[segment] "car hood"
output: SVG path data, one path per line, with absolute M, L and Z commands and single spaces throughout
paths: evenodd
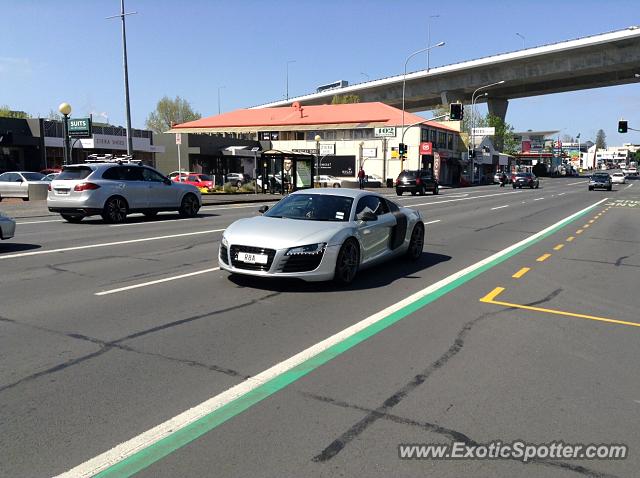
M 231 244 L 238 244 L 250 246 L 278 249 L 325 242 L 331 244 L 331 240 L 336 233 L 342 229 L 348 227 L 348 222 L 312 221 L 260 216 L 259 217 L 247 218 L 236 221 L 225 230 L 224 235 Z

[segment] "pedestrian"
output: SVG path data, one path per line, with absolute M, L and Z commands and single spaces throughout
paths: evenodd
M 505 185 L 507 181 L 507 177 L 505 172 L 503 170 L 500 176 L 500 187 L 505 187 Z
M 359 188 L 362 189 L 364 189 L 366 175 L 365 172 L 361 166 L 358 173 Z

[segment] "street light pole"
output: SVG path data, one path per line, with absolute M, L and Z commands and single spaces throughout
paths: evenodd
M 296 62 L 296 60 L 288 60 L 286 63 L 286 100 L 290 99 L 289 98 L 289 64 L 292 63 Z
M 428 41 L 427 47 L 428 49 L 431 45 L 431 23 L 430 19 L 433 18 L 438 18 L 440 17 L 439 13 L 438 15 L 432 15 L 428 16 Z M 430 50 L 427 50 L 427 72 L 429 72 L 430 68 Z
M 406 81 L 406 73 L 408 61 L 413 57 L 418 54 L 428 51 L 433 48 L 444 46 L 446 42 L 440 42 L 435 45 L 424 48 L 416 51 L 410 54 L 406 59 L 404 67 L 403 81 L 402 90 L 402 128 L 403 132 L 402 136 L 404 137 L 404 131 L 405 123 L 404 119 L 405 115 L 405 103 Z M 403 161 L 403 158 L 401 158 L 401 166 Z
M 71 152 L 69 136 L 69 130 L 68 119 L 72 109 L 70 104 L 64 102 L 59 105 L 59 110 L 63 115 L 63 126 L 64 148 L 64 165 L 70 164 Z
M 478 88 L 472 93 L 472 118 L 471 141 L 471 145 L 475 152 L 473 128 L 475 123 L 475 118 L 476 114 L 475 109 L 475 94 L 481 90 L 505 83 L 505 80 L 500 80 L 500 81 L 485 85 Z M 474 164 L 473 158 L 469 158 L 471 159 L 471 176 L 472 174 L 471 182 L 473 183 L 475 176 L 473 168 Z
M 525 37 L 521 34 L 517 32 L 516 31 L 516 35 L 522 39 L 522 48 L 525 49 Z
M 225 88 L 225 86 L 219 86 L 217 89 L 218 110 L 218 115 L 222 114 L 221 113 L 221 105 L 220 94 L 220 90 L 223 88 Z
M 319 175 L 320 169 L 319 171 L 320 165 L 320 146 L 321 136 L 319 135 L 315 135 L 314 139 L 316 143 L 316 175 L 320 176 Z
M 130 101 L 129 96 L 128 67 L 126 41 L 126 35 L 125 16 L 130 15 L 137 14 L 137 12 L 133 12 L 125 13 L 124 0 L 121 0 L 121 11 L 119 15 L 107 17 L 107 19 L 117 18 L 117 17 L 121 18 L 122 29 L 123 60 L 124 80 L 125 96 L 126 118 L 127 142 L 127 155 L 131 156 L 133 152 L 131 125 Z

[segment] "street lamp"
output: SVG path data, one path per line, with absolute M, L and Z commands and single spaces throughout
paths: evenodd
M 71 155 L 69 137 L 69 131 L 68 118 L 72 110 L 71 105 L 65 102 L 64 102 L 59 105 L 59 112 L 63 115 L 64 119 L 63 126 L 64 148 L 64 164 L 67 165 L 70 163 Z
M 366 77 L 366 81 L 369 81 L 370 80 L 370 76 L 366 73 L 362 72 L 360 72 L 360 76 L 361 75 Z
M 321 136 L 317 134 L 318 135 L 315 135 L 314 139 L 316 143 L 316 174 L 319 175 L 320 165 L 320 146 Z
M 296 62 L 296 60 L 288 60 L 286 63 L 286 100 L 290 99 L 289 98 L 289 64 L 292 63 Z
M 430 49 L 440 47 L 445 45 L 445 42 L 441 42 L 429 47 L 421 49 L 410 54 L 406 59 L 404 67 L 403 81 L 402 92 L 402 128 L 404 132 L 404 128 L 405 122 L 404 123 L 405 108 L 405 102 L 406 80 L 406 75 L 407 65 L 409 60 L 416 55 L 430 50 Z
M 429 48 L 431 45 L 431 23 L 430 19 L 433 18 L 438 18 L 440 17 L 439 13 L 438 15 L 432 15 L 428 16 L 428 42 L 427 47 Z M 427 73 L 430 69 L 430 52 L 428 49 L 427 54 Z
M 218 110 L 218 115 L 222 114 L 221 113 L 221 109 L 220 90 L 227 87 L 225 86 L 219 86 L 217 89 Z
M 521 34 L 517 32 L 516 31 L 516 35 L 522 39 L 522 48 L 525 49 L 525 37 Z
M 471 136 L 471 146 L 475 151 L 474 136 L 473 131 L 475 124 L 475 118 L 476 114 L 475 107 L 476 94 L 481 90 L 505 83 L 505 80 L 501 80 L 487 85 L 484 85 L 476 89 L 472 94 L 472 103 L 471 101 L 472 109 Z M 474 170 L 474 164 L 473 158 L 469 158 L 471 159 L 471 172 L 472 176 L 471 180 L 472 184 L 475 177 Z

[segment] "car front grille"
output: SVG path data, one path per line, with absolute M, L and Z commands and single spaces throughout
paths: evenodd
M 274 249 L 270 249 L 239 245 L 232 245 L 230 249 L 231 265 L 236 268 L 241 269 L 259 271 L 268 271 L 271 267 L 276 252 Z M 244 252 L 258 254 L 267 254 L 268 259 L 266 264 L 251 264 L 236 260 L 239 252 Z
M 226 246 L 222 245 L 220 247 L 220 259 L 221 259 L 223 263 L 228 265 L 228 249 Z
M 302 272 L 306 272 L 314 270 L 320 265 L 324 252 L 323 250 L 322 252 L 315 254 L 304 254 L 288 256 L 285 257 L 280 267 L 280 270 L 285 273 Z

